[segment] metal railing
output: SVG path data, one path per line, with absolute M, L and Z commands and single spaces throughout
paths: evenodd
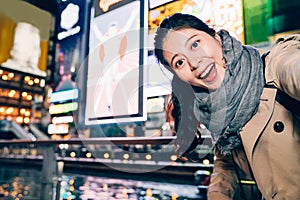
M 41 191 L 41 195 L 40 199 L 46 199 L 44 200 L 54 199 L 59 199 L 60 193 L 60 185 L 62 170 L 64 163 L 58 155 L 56 151 L 57 147 L 61 144 L 76 145 L 118 145 L 124 146 L 129 145 L 163 145 L 174 144 L 176 137 L 171 136 L 169 137 L 115 137 L 93 138 L 79 139 L 81 138 L 74 138 L 66 140 L 50 140 L 52 139 L 44 140 L 16 139 L 10 140 L 0 140 L 0 149 L 6 148 L 10 148 L 14 149 L 15 147 L 29 149 L 36 149 L 38 146 L 40 151 L 39 151 L 42 156 Z M 14 151 L 8 153 L 10 154 L 14 154 Z M 1 154 L 3 155 L 6 153 L 2 151 Z M 53 188 L 56 188 L 56 191 L 53 191 Z
M 0 146 L 19 144 L 19 145 L 24 144 L 32 144 L 43 145 L 64 144 L 110 144 L 112 143 L 117 145 L 142 144 L 168 144 L 172 143 L 176 140 L 176 136 L 165 136 L 163 137 L 114 137 L 92 138 L 88 138 L 84 139 L 78 138 L 74 138 L 66 140 L 61 139 L 59 140 L 30 140 L 24 139 L 4 140 L 0 140 Z

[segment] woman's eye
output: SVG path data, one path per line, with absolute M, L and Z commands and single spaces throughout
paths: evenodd
M 184 61 L 183 60 L 179 60 L 175 63 L 176 67 L 176 68 L 180 68 L 184 63 Z
M 198 40 L 192 43 L 192 49 L 197 48 L 199 45 L 199 41 Z

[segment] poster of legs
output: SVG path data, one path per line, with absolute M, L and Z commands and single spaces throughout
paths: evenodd
M 130 1 L 119 6 L 113 5 L 115 8 L 110 10 L 109 6 L 101 4 L 101 2 L 94 4 L 94 11 L 93 9 L 90 24 L 89 52 L 88 59 L 87 91 L 86 102 L 86 124 L 116 123 L 125 118 L 135 115 L 139 115 L 141 108 L 141 93 L 140 88 L 142 87 L 140 65 L 140 1 Z

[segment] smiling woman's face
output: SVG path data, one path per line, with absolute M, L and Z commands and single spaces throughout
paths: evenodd
M 184 28 L 176 31 L 172 30 L 167 34 L 163 42 L 163 55 L 165 59 L 180 79 L 194 86 L 205 88 L 211 90 L 215 90 L 219 88 L 224 78 L 226 68 L 225 63 L 223 57 L 221 40 L 218 34 L 214 37 L 202 31 L 190 28 Z

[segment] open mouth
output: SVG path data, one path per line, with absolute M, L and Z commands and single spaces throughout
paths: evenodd
M 199 76 L 200 79 L 204 79 L 208 78 L 210 74 L 215 66 L 215 64 L 213 63 L 209 65 Z

